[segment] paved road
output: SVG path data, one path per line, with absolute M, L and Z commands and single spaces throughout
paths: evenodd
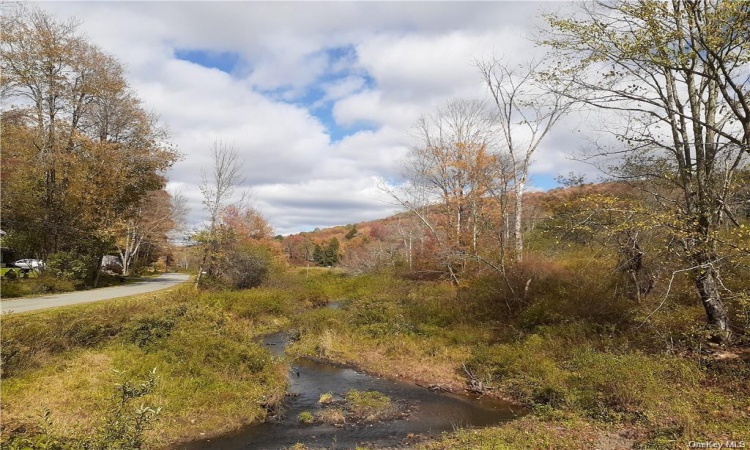
M 115 286 L 98 289 L 30 298 L 28 297 L 16 299 L 2 300 L 0 304 L 0 313 L 12 311 L 19 313 L 36 310 L 98 301 L 140 294 L 172 287 L 188 280 L 190 275 L 174 273 L 168 273 L 155 278 L 149 278 L 139 282 L 120 286 Z

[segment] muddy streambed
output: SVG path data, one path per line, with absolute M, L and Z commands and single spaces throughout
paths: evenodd
M 377 446 L 396 446 L 413 436 L 430 436 L 459 428 L 488 426 L 511 420 L 517 417 L 519 410 L 516 405 L 488 398 L 478 399 L 463 395 L 437 393 L 411 383 L 378 378 L 351 369 L 304 359 L 294 360 L 289 372 L 290 382 L 289 393 L 279 414 L 265 423 L 246 427 L 232 434 L 188 444 L 180 448 L 194 450 L 217 449 L 279 449 L 302 443 L 311 448 L 325 448 L 348 449 L 358 445 Z M 299 414 L 306 411 L 314 414 L 324 407 L 317 402 L 322 394 L 330 392 L 340 398 L 353 389 L 364 391 L 374 390 L 384 394 L 402 406 L 405 415 L 396 419 L 369 423 L 349 423 L 337 426 L 317 423 L 304 424 L 299 421 Z M 264 342 L 274 354 L 282 355 L 288 341 L 288 335 L 281 333 L 265 336 Z

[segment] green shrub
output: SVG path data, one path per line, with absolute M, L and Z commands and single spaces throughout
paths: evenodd
M 15 273 L 11 278 L 7 278 L 11 272 L 7 272 L 0 283 L 0 295 L 4 298 L 20 297 L 32 295 L 40 295 L 64 292 L 70 292 L 76 290 L 76 283 L 69 279 L 59 278 L 45 271 L 37 276 L 32 276 L 28 278 L 18 279 Z
M 16 269 L 10 268 L 12 269 L 9 269 L 3 274 L 3 278 L 6 280 L 13 281 L 17 280 L 19 277 L 18 271 Z
M 178 289 L 164 296 L 162 303 L 155 302 L 151 299 L 126 299 L 100 303 L 95 303 L 67 308 L 46 310 L 22 315 L 5 315 L 3 319 L 2 344 L 0 348 L 3 376 L 11 376 L 19 371 L 35 367 L 43 362 L 45 358 L 76 348 L 91 348 L 114 339 L 124 333 L 124 341 L 145 344 L 149 341 L 164 335 L 177 319 L 192 309 L 197 309 L 194 303 L 175 305 L 190 290 Z
M 122 449 L 122 450 L 143 448 L 145 444 L 145 431 L 152 427 L 153 423 L 158 417 L 161 411 L 160 407 L 147 406 L 143 404 L 133 408 L 132 401 L 152 393 L 156 385 L 156 369 L 153 369 L 144 381 L 134 384 L 127 380 L 115 386 L 115 394 L 112 399 L 112 403 L 103 424 L 99 429 L 93 440 L 86 448 L 106 450 Z
M 54 277 L 80 282 L 86 279 L 89 275 L 92 267 L 96 267 L 96 261 L 91 257 L 79 255 L 71 252 L 60 252 L 51 254 L 47 258 L 45 272 Z
M 306 424 L 310 424 L 314 422 L 314 417 L 312 413 L 308 411 L 302 411 L 298 416 L 299 423 L 300 422 Z
M 404 310 L 409 322 L 419 326 L 430 326 L 445 327 L 469 319 L 468 303 L 456 298 L 456 294 L 453 287 L 443 283 L 438 284 L 421 284 L 404 296 Z
M 589 350 L 585 350 L 576 354 L 570 363 L 575 374 L 570 381 L 570 387 L 576 390 L 578 406 L 594 417 L 607 420 L 613 419 L 613 414 L 622 414 L 630 418 L 647 417 L 656 418 L 664 413 L 663 409 L 670 405 L 669 415 L 678 416 L 680 412 L 678 407 L 681 390 L 693 390 L 701 380 L 702 375 L 698 367 L 686 360 L 667 356 L 651 356 L 634 353 L 616 355 Z
M 150 315 L 133 320 L 126 325 L 124 332 L 127 341 L 134 343 L 139 347 L 145 347 L 153 343 L 170 335 L 180 317 L 184 316 L 188 309 L 186 305 L 181 305 L 173 309 L 167 310 L 164 315 Z
M 342 331 L 346 326 L 345 311 L 340 309 L 318 308 L 306 312 L 304 315 L 295 318 L 295 325 L 300 333 L 305 334 L 318 335 L 326 330 Z
M 272 268 L 273 262 L 273 257 L 269 249 L 261 245 L 244 244 L 234 247 L 226 248 L 220 253 L 212 255 L 212 263 L 205 275 L 201 279 L 201 287 L 211 290 L 238 289 L 247 289 L 260 286 L 265 280 Z
M 10 298 L 23 296 L 28 294 L 29 290 L 26 284 L 20 281 L 16 280 L 16 274 L 10 275 L 11 271 L 9 271 L 2 277 L 0 277 L 0 297 L 5 298 Z
M 230 286 L 236 289 L 245 289 L 259 286 L 265 279 L 270 268 L 271 262 L 271 255 L 267 250 L 258 248 L 243 248 L 234 252 L 230 258 L 230 264 L 225 265 L 222 275 L 228 282 Z
M 142 404 L 134 408 L 133 401 L 147 396 L 153 392 L 157 382 L 154 368 L 143 381 L 135 384 L 127 379 L 116 385 L 109 407 L 101 425 L 94 434 L 82 436 L 61 436 L 56 432 L 52 419 L 52 414 L 48 409 L 44 410 L 38 429 L 14 434 L 3 444 L 3 448 L 18 450 L 37 449 L 60 450 L 86 449 L 91 450 L 133 450 L 142 449 L 146 445 L 145 432 L 152 427 L 162 408 Z
M 415 328 L 406 318 L 402 307 L 394 302 L 385 300 L 378 298 L 364 298 L 350 303 L 347 312 L 348 322 L 366 335 L 374 337 L 388 335 L 413 333 Z
M 224 307 L 228 310 L 235 313 L 240 317 L 247 319 L 254 319 L 262 315 L 288 315 L 293 311 L 294 307 L 289 293 L 277 289 L 259 288 L 251 291 L 231 292 L 227 292 L 223 293 L 220 300 Z

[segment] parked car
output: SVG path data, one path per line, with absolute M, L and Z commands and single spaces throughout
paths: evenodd
M 21 259 L 23 260 L 18 260 L 13 263 L 14 266 L 22 269 L 33 270 L 39 270 L 44 269 L 44 265 L 43 261 L 35 259 Z

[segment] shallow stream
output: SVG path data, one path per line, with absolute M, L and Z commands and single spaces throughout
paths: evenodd
M 302 443 L 311 448 L 325 448 L 348 449 L 358 445 L 377 446 L 395 446 L 416 435 L 434 435 L 459 428 L 488 426 L 517 418 L 518 407 L 509 403 L 487 398 L 478 399 L 463 395 L 437 393 L 411 383 L 378 378 L 350 369 L 303 359 L 295 360 L 290 369 L 290 387 L 281 414 L 265 423 L 247 427 L 233 434 L 192 443 L 182 448 L 193 450 L 218 449 L 224 450 L 243 449 L 279 449 Z M 331 392 L 337 397 L 342 397 L 351 389 L 362 391 L 375 390 L 385 394 L 393 400 L 404 404 L 409 413 L 407 417 L 393 420 L 364 424 L 346 424 L 339 427 L 323 424 L 301 424 L 297 416 L 304 411 L 314 413 L 322 408 L 318 401 L 321 394 Z M 282 355 L 288 342 L 287 334 L 280 333 L 264 337 L 264 342 L 274 354 Z

